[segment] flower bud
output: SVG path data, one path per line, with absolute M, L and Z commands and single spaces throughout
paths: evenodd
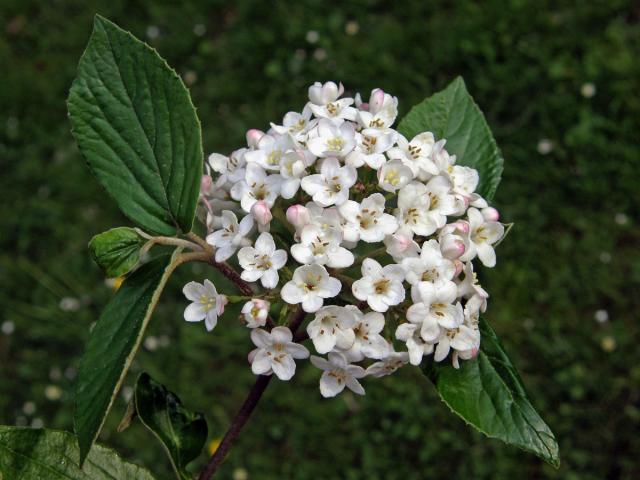
M 454 278 L 459 276 L 462 271 L 463 271 L 464 267 L 464 263 L 461 261 L 457 259 L 455 260 L 454 261 L 455 269 Z
M 470 223 L 464 220 L 459 220 L 455 222 L 454 223 L 456 230 L 463 234 L 468 234 L 470 230 Z
M 246 136 L 247 145 L 252 148 L 257 148 L 259 140 L 266 134 L 262 131 L 257 129 L 251 129 L 247 131 Z
M 200 189 L 200 193 L 203 194 L 207 194 L 209 191 L 213 183 L 212 177 L 209 175 L 203 175 L 201 179 Z
M 481 210 L 481 212 L 486 222 L 497 222 L 499 219 L 499 213 L 495 208 L 491 207 L 486 207 Z
M 302 227 L 310 222 L 310 215 L 308 209 L 302 205 L 296 204 L 288 208 L 286 212 L 286 217 L 289 222 L 297 228 L 301 228 Z
M 385 93 L 382 89 L 377 88 L 372 91 L 370 99 L 369 107 L 369 111 L 374 114 L 380 111 L 384 103 Z
M 258 224 L 263 226 L 269 224 L 273 217 L 273 216 L 267 203 L 263 200 L 258 200 L 260 201 L 255 202 L 251 209 L 251 213 Z
M 453 235 L 449 234 L 444 236 L 440 239 L 440 246 L 443 257 L 453 260 L 457 259 L 463 255 L 466 249 L 464 241 L 457 235 Z
M 244 318 L 249 328 L 255 328 L 263 326 L 266 324 L 266 320 L 268 316 L 270 306 L 269 302 L 262 299 L 251 299 L 250 301 L 246 302 L 241 311 L 244 315 Z

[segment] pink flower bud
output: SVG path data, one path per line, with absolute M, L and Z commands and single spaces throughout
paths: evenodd
M 247 145 L 252 148 L 256 148 L 258 145 L 259 140 L 266 134 L 262 131 L 257 129 L 251 129 L 247 131 L 246 136 Z
M 478 348 L 473 348 L 471 351 L 471 359 L 476 358 L 478 354 L 479 350 Z
M 310 215 L 308 209 L 302 205 L 296 204 L 288 208 L 286 212 L 286 217 L 289 222 L 297 228 L 299 228 L 309 223 L 310 221 Z
M 200 190 L 200 194 L 204 194 L 208 193 L 212 185 L 213 181 L 211 176 L 209 175 L 203 175 L 201 179 Z
M 497 222 L 499 219 L 499 213 L 495 208 L 491 207 L 489 207 L 482 209 L 481 212 L 485 220 L 489 222 Z
M 395 234 L 397 235 L 393 235 L 393 239 L 398 252 L 401 253 L 405 251 L 410 247 L 412 243 L 412 239 L 409 237 L 405 235 L 399 234 Z
M 369 108 L 370 112 L 375 113 L 379 112 L 383 105 L 385 96 L 385 92 L 381 89 L 378 88 L 373 90 L 371 95 Z
M 464 254 L 466 248 L 464 243 L 460 237 L 456 235 L 446 235 L 440 239 L 440 244 L 442 255 L 446 258 L 453 260 L 457 259 Z
M 259 225 L 267 225 L 272 220 L 273 216 L 267 203 L 263 200 L 258 200 L 260 201 L 255 202 L 251 209 L 251 212 L 254 218 Z
M 453 224 L 455 225 L 455 226 L 458 231 L 464 234 L 468 234 L 470 230 L 470 226 L 468 222 L 463 220 L 459 220 Z

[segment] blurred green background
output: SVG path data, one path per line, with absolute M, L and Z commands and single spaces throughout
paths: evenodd
M 538 459 L 472 432 L 440 402 L 431 386 L 412 367 L 378 381 L 366 381 L 367 397 L 322 400 L 317 389 L 318 372 L 306 363 L 291 383 L 274 382 L 221 472 L 220 478 L 285 479 L 555 478 L 570 479 L 640 478 L 640 361 L 638 313 L 640 309 L 640 146 L 640 7 L 636 1 L 468 1 L 248 2 L 120 0 L 0 0 L 0 406 L 0 423 L 71 429 L 73 381 L 89 328 L 113 292 L 87 254 L 86 243 L 93 234 L 127 222 L 91 176 L 71 139 L 64 102 L 96 13 L 101 13 L 156 47 L 189 85 L 203 125 L 205 152 L 228 152 L 242 143 L 247 128 L 262 128 L 305 103 L 306 87 L 315 80 L 341 80 L 351 92 L 381 87 L 400 98 L 401 112 L 461 74 L 486 116 L 506 159 L 504 177 L 494 203 L 514 229 L 498 251 L 498 267 L 480 274 L 492 296 L 487 316 L 522 373 L 533 402 L 559 438 L 563 464 L 557 472 Z M 211 441 L 221 437 L 253 379 L 245 357 L 251 346 L 247 333 L 233 318 L 223 319 L 213 334 L 183 321 L 180 288 L 185 279 L 206 277 L 205 267 L 186 267 L 169 286 L 132 371 L 146 370 L 179 394 L 187 405 L 208 415 Z M 114 432 L 131 390 L 125 388 L 100 440 L 169 479 L 170 469 L 161 449 L 138 423 L 120 435 Z

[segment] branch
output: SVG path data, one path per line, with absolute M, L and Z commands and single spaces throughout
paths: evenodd
M 224 460 L 229 450 L 239 435 L 272 378 L 273 375 L 267 376 L 259 375 L 257 379 L 236 415 L 220 444 L 200 474 L 199 480 L 209 480 L 216 472 Z M 300 307 L 289 323 L 289 327 L 294 335 L 301 324 L 306 314 Z

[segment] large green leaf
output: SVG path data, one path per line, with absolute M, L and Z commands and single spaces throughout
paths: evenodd
M 172 270 L 169 256 L 162 256 L 151 261 L 141 267 L 128 277 L 106 307 L 92 331 L 80 364 L 75 397 L 74 425 L 79 444 L 81 461 L 84 459 L 100 431 L 108 413 L 142 339 L 144 332 L 164 286 Z
M 138 417 L 147 428 L 153 432 L 163 445 L 169 456 L 178 478 L 185 479 L 191 478 L 184 468 L 201 453 L 207 438 L 207 423 L 202 414 L 192 412 L 183 407 L 179 398 L 160 384 L 155 381 L 146 373 L 142 373 L 139 377 L 135 389 L 135 408 Z
M 109 278 L 117 277 L 126 274 L 136 266 L 140 258 L 140 249 L 148 241 L 137 233 L 134 229 L 125 227 L 118 227 L 94 236 L 89 243 L 89 250 L 94 260 L 102 269 Z
M 480 326 L 482 337 L 481 348 L 476 360 L 462 361 L 458 370 L 449 365 L 429 363 L 424 368 L 424 372 L 434 383 L 443 401 L 461 418 L 489 437 L 499 439 L 507 443 L 536 454 L 554 466 L 559 466 L 559 449 L 554 435 L 530 403 L 518 373 L 504 350 L 495 333 L 485 321 L 481 320 Z
M 447 139 L 446 148 L 449 153 L 457 155 L 457 163 L 477 169 L 481 178 L 477 191 L 487 199 L 492 198 L 501 179 L 504 161 L 482 113 L 467 90 L 462 78 L 458 77 L 443 90 L 426 99 L 411 109 L 398 125 L 398 131 L 409 139 L 424 131 L 431 131 L 437 139 Z
M 103 17 L 96 16 L 92 35 L 78 66 L 78 73 L 69 93 L 68 104 L 73 134 L 84 157 L 102 185 L 118 204 L 123 213 L 145 230 L 162 235 L 174 235 L 179 229 L 185 232 L 191 231 L 199 191 L 203 165 L 200 124 L 188 92 L 180 78 L 153 49 Z
M 121 459 L 116 452 L 98 445 L 89 454 L 81 470 L 79 463 L 79 452 L 75 436 L 71 433 L 45 429 L 0 426 L 0 479 L 5 480 L 140 480 L 153 480 L 152 475 L 145 469 Z

